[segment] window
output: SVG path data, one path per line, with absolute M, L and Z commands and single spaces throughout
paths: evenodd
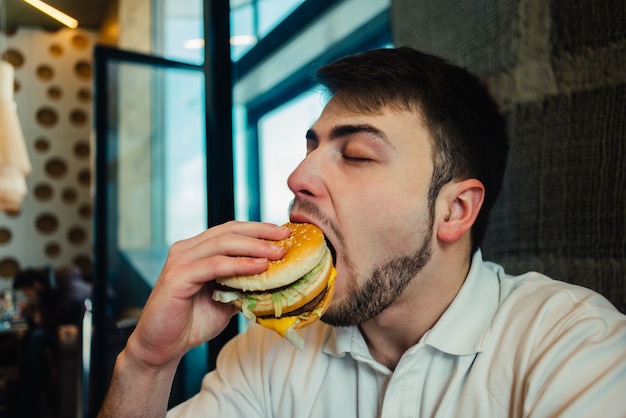
M 313 88 L 266 114 L 259 121 L 258 127 L 259 131 L 260 197 L 261 221 L 283 224 L 288 221 L 288 208 L 293 196 L 287 185 L 287 178 L 305 156 L 306 152 L 305 134 L 307 130 L 317 118 L 323 108 L 323 98 L 318 90 Z
M 154 134 L 161 137 L 164 149 L 162 160 L 164 166 L 162 172 L 164 181 L 163 188 L 164 193 L 162 203 L 166 209 L 163 217 L 164 235 L 164 243 L 169 246 L 178 240 L 191 237 L 203 231 L 207 227 L 206 170 L 206 150 L 204 138 L 204 80 L 195 74 L 180 72 L 166 73 L 164 82 L 165 96 L 163 101 L 167 108 L 163 113 L 163 128 Z
M 162 0 L 153 2 L 154 14 L 154 28 L 153 41 L 155 54 L 165 58 L 197 64 L 202 64 L 204 60 L 204 35 L 203 12 L 203 0 Z
M 263 37 L 268 33 L 305 0 L 231 0 L 230 4 L 231 8 L 231 58 L 236 61 L 249 50 Z
M 287 176 L 305 156 L 305 132 L 319 115 L 324 104 L 319 90 L 311 87 L 310 74 L 320 65 L 349 54 L 390 44 L 389 17 L 389 0 L 310 0 L 299 2 L 257 1 L 231 1 L 231 35 L 263 34 L 263 38 L 243 49 L 238 50 L 235 58 L 234 107 L 236 217 L 241 220 L 261 220 L 281 224 L 288 220 L 288 207 L 293 196 L 286 186 Z M 273 20 L 268 18 L 267 28 L 273 27 L 265 34 L 256 20 L 260 16 L 284 16 Z M 280 3 L 282 7 L 271 14 L 267 9 Z M 297 8 L 291 10 L 286 3 Z M 235 51 L 236 46 L 231 46 L 231 51 Z

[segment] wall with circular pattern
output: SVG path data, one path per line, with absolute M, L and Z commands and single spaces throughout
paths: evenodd
M 27 178 L 28 191 L 19 213 L 0 213 L 0 289 L 10 287 L 12 278 L 19 269 L 46 265 L 59 266 L 72 263 L 79 265 L 87 275 L 91 274 L 92 254 L 91 233 L 92 211 L 91 181 L 92 82 L 92 48 L 97 38 L 97 32 L 65 29 L 53 32 L 32 28 L 20 28 L 14 32 L 4 35 L 7 41 L 0 44 L 7 47 L 0 54 L 4 60 L 10 62 L 15 68 L 15 99 L 33 170 Z

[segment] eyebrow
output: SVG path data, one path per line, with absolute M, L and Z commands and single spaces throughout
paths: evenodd
M 382 142 L 395 149 L 395 147 L 387 138 L 381 130 L 370 124 L 358 124 L 356 125 L 348 124 L 346 125 L 338 125 L 332 128 L 330 134 L 330 138 L 331 140 L 361 133 L 370 134 L 373 138 Z M 306 133 L 306 139 L 318 140 L 318 135 L 313 129 L 309 129 Z

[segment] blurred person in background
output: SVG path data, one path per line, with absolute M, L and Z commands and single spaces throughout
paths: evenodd
M 77 337 L 82 319 L 85 299 L 91 297 L 92 286 L 83 277 L 80 269 L 75 266 L 66 266 L 56 269 L 50 267 L 25 269 L 16 275 L 13 282 L 13 288 L 23 294 L 25 301 L 20 304 L 21 314 L 29 326 L 23 340 L 18 407 L 20 416 L 37 417 L 40 397 L 42 389 L 41 384 L 44 373 L 50 365 L 46 363 L 48 358 L 57 358 L 58 343 Z

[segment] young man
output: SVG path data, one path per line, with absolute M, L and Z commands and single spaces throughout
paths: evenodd
M 219 356 L 217 370 L 207 375 L 199 394 L 170 412 L 170 416 L 279 417 L 352 417 L 403 416 L 438 417 L 623 416 L 626 387 L 626 318 L 598 294 L 533 273 L 518 277 L 507 276 L 500 266 L 483 261 L 479 248 L 489 212 L 501 187 L 507 152 L 506 130 L 498 109 L 480 83 L 472 75 L 438 58 L 406 48 L 372 51 L 323 67 L 318 74 L 333 96 L 307 135 L 307 155 L 287 181 L 296 198 L 289 214 L 292 221 L 318 224 L 336 252 L 335 298 L 322 321 L 300 331 L 306 346 L 299 352 L 272 332 L 255 325 L 229 343 Z M 101 416 L 163 416 L 177 363 L 188 349 L 218 335 L 236 310 L 211 300 L 211 281 L 219 277 L 260 272 L 267 268 L 267 261 L 281 258 L 283 251 L 268 241 L 287 238 L 288 230 L 270 224 L 230 222 L 174 245 L 136 329 L 118 360 Z

